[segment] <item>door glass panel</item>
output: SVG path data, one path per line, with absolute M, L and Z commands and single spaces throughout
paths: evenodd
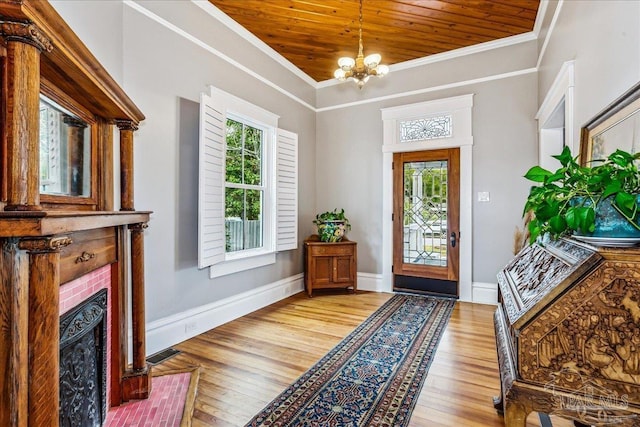
M 447 161 L 411 162 L 404 163 L 404 180 L 403 184 L 404 192 L 403 243 L 403 262 L 411 264 L 446 267 L 447 263 Z

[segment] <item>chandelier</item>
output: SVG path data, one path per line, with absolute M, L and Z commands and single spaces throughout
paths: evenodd
M 364 57 L 363 53 L 362 30 L 362 0 L 360 0 L 359 7 L 359 48 L 357 57 L 355 59 L 348 57 L 341 57 L 338 61 L 339 68 L 334 73 L 334 77 L 341 81 L 349 79 L 353 79 L 361 90 L 371 76 L 375 76 L 382 77 L 389 72 L 389 67 L 385 65 L 380 64 L 381 55 L 376 53 Z

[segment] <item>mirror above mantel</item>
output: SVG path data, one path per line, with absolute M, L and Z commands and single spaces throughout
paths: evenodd
M 39 137 L 40 159 L 40 194 L 80 197 L 91 197 L 92 163 L 91 125 L 74 114 L 47 97 L 40 95 L 40 128 Z

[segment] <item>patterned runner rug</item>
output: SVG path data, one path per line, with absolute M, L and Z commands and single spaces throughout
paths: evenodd
M 317 363 L 252 419 L 246 426 L 294 427 L 301 426 L 343 427 L 380 426 L 399 427 L 406 426 L 426 376 L 441 335 L 450 317 L 455 300 L 412 295 L 396 294 Z

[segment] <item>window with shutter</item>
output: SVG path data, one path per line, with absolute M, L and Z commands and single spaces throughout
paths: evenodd
M 210 266 L 210 277 L 216 277 L 276 262 L 274 252 L 296 249 L 298 245 L 297 224 L 297 146 L 298 138 L 297 134 L 277 128 L 277 116 L 250 103 L 213 87 L 210 92 L 201 94 L 200 117 L 199 191 L 199 268 Z

